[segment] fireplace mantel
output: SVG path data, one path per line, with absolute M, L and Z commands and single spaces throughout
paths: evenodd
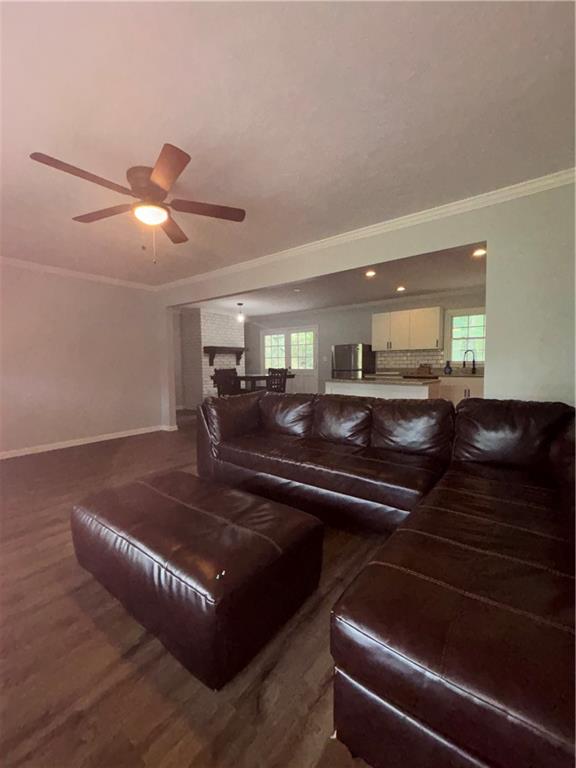
M 213 366 L 216 355 L 221 354 L 234 354 L 236 357 L 236 364 L 239 365 L 241 361 L 245 349 L 244 347 L 226 346 L 203 346 L 203 352 L 209 355 L 209 365 Z

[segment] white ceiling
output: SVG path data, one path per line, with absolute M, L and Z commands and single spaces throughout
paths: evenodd
M 238 311 L 237 303 L 242 301 L 244 312 L 248 319 L 264 315 L 384 301 L 390 299 L 409 300 L 414 297 L 444 293 L 448 291 L 475 290 L 485 290 L 486 258 L 472 256 L 475 249 L 486 244 L 478 243 L 374 265 L 375 277 L 367 279 L 365 275 L 367 268 L 343 271 L 296 283 L 283 285 L 187 305 L 191 307 L 202 307 L 217 312 L 232 314 Z M 401 285 L 407 289 L 400 294 L 396 289 Z
M 574 4 L 560 2 L 250 3 L 58 3 L 2 3 L 2 175 L 2 255 L 121 279 L 158 285 L 564 169 L 573 166 L 574 48 Z M 245 208 L 247 219 L 242 225 L 182 214 L 176 216 L 191 241 L 173 246 L 160 231 L 158 264 L 152 264 L 151 233 L 129 214 L 87 225 L 71 221 L 73 216 L 130 199 L 30 161 L 27 155 L 38 150 L 123 184 L 125 169 L 134 164 L 152 164 L 165 140 L 190 152 L 193 159 L 174 189 L 175 195 Z

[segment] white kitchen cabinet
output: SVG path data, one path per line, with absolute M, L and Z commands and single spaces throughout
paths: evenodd
M 442 348 L 443 324 L 442 309 L 439 307 L 428 307 L 410 311 L 410 349 L 417 349 L 421 350 L 430 349 L 438 349 Z
M 372 315 L 372 349 L 375 351 L 379 351 L 388 350 L 390 347 L 390 321 L 391 313 L 380 313 Z
M 458 376 L 446 376 L 440 378 L 439 398 L 449 400 L 456 405 L 462 400 L 471 397 L 478 397 L 482 398 L 484 393 L 484 381 L 483 377 L 473 376 L 468 377 Z
M 390 313 L 390 345 L 389 349 L 396 350 L 401 350 L 410 349 L 410 322 L 411 311 L 407 310 Z
M 442 349 L 443 323 L 443 313 L 441 307 L 428 307 L 419 309 L 407 310 L 388 313 L 380 313 L 372 315 L 372 347 L 374 351 Z

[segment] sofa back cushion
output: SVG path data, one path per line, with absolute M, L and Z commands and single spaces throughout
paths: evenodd
M 456 410 L 456 433 L 453 457 L 458 461 L 485 462 L 519 466 L 529 466 L 542 462 L 547 463 L 550 444 L 569 416 L 572 408 L 562 403 L 554 403 L 470 398 L 460 402 Z
M 448 460 L 451 453 L 454 430 L 454 408 L 451 402 L 444 400 L 419 400 L 407 399 L 389 400 L 375 400 L 372 409 L 372 426 L 370 442 L 371 447 L 432 456 Z
M 261 393 L 245 394 L 218 398 L 212 397 L 205 400 L 202 406 L 211 440 L 215 444 L 239 435 L 254 431 L 260 428 L 260 411 L 258 405 Z
M 311 437 L 332 442 L 362 446 L 368 446 L 370 437 L 371 419 L 371 400 L 366 398 L 336 395 L 321 395 L 315 400 Z
M 301 394 L 282 394 L 268 392 L 261 397 L 259 402 L 263 429 L 266 431 L 303 437 L 308 436 L 311 429 L 313 414 L 313 406 L 315 395 Z

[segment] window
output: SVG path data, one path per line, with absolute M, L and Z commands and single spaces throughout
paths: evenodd
M 451 360 L 462 361 L 466 350 L 472 350 L 475 358 L 477 362 L 485 362 L 485 314 L 454 315 L 451 320 Z
M 314 370 L 314 331 L 300 331 L 291 333 L 290 343 L 291 353 L 291 368 L 294 370 Z
M 279 334 L 265 334 L 264 341 L 264 366 L 265 370 L 272 368 L 286 368 L 285 334 L 280 332 Z
M 309 372 L 314 372 L 316 365 L 315 354 L 316 330 L 308 328 L 289 330 L 282 331 L 275 330 L 263 333 L 263 356 L 264 370 L 271 368 L 289 368 L 294 371 Z

